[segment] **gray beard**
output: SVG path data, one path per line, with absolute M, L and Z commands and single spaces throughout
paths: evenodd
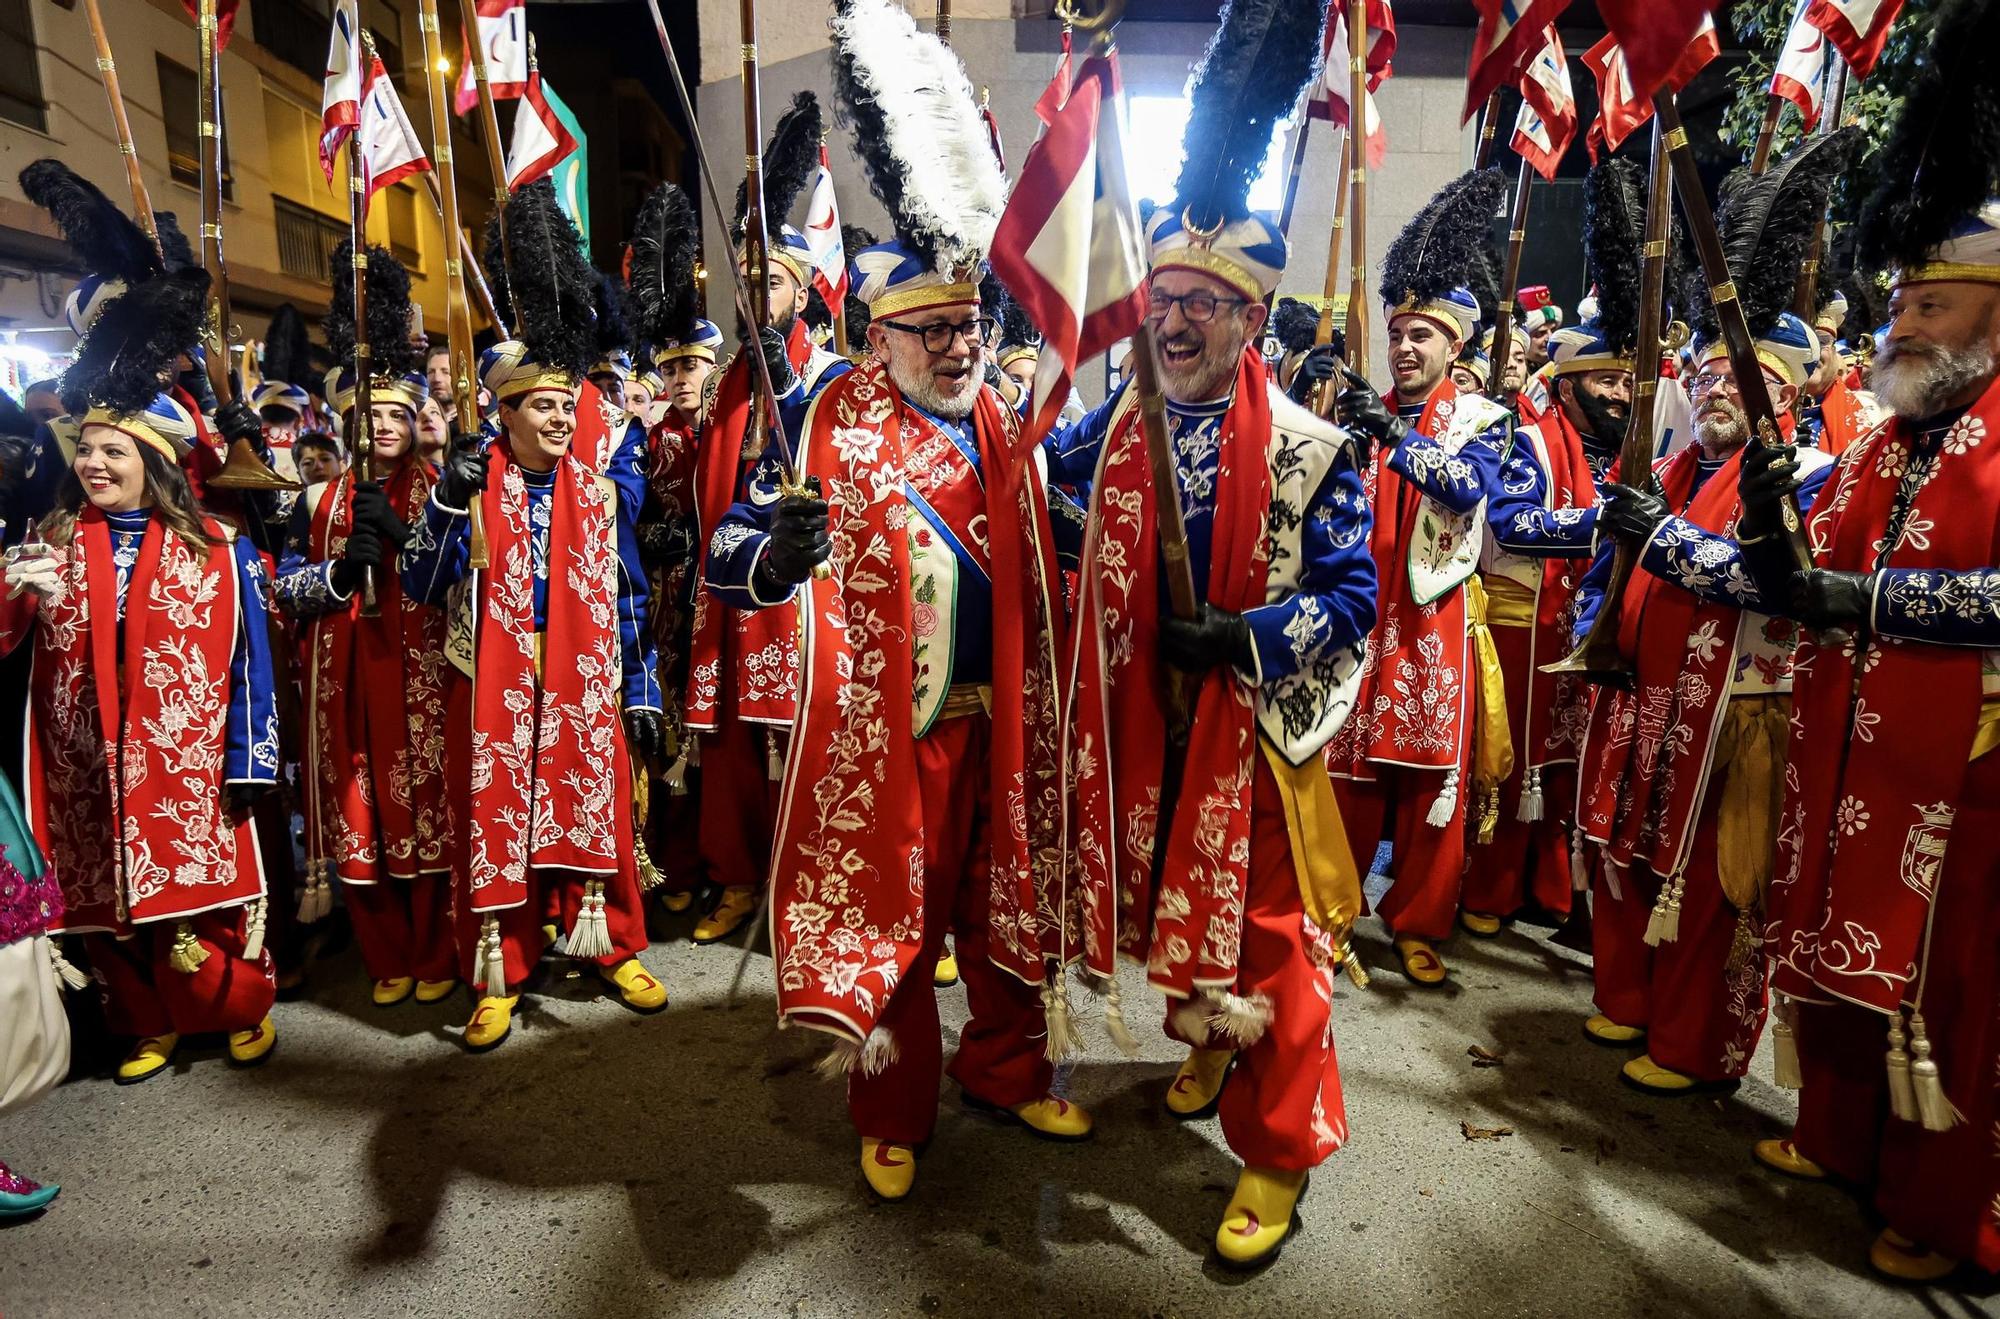
M 1922 352 L 1887 345 L 1871 366 L 1868 382 L 1875 395 L 1901 418 L 1910 421 L 1923 421 L 1945 410 L 1948 401 L 1982 379 L 1991 380 L 1997 368 L 1993 351 L 1981 343 L 1957 349 L 1939 347 Z
M 931 378 L 926 371 L 921 377 L 913 381 L 898 380 L 894 382 L 902 393 L 913 402 L 936 417 L 949 421 L 959 421 L 970 415 L 975 407 L 979 392 L 976 387 L 960 398 L 945 399 L 934 386 Z
M 1724 450 L 1734 449 L 1747 441 L 1749 434 L 1746 415 L 1739 409 L 1728 407 L 1720 409 L 1705 409 L 1697 414 L 1694 423 L 1697 441 L 1705 448 Z

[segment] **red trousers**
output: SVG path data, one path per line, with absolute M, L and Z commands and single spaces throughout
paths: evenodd
M 725 713 L 715 733 L 701 733 L 699 854 L 709 882 L 724 888 L 762 888 L 767 882 L 782 785 L 770 775 L 771 739 L 788 737 L 788 730 L 744 721 Z
M 1641 866 L 1618 873 L 1620 897 L 1612 897 L 1606 867 L 1600 862 L 1594 871 L 1593 948 L 1596 1006 L 1611 1021 L 1648 1030 L 1647 1054 L 1660 1065 L 1707 1082 L 1744 1076 L 1764 1024 L 1766 1003 L 1764 958 L 1756 955 L 1738 972 L 1726 968 L 1739 916 L 1723 894 L 1715 862 L 1719 783 L 1713 785 L 1698 819 L 1680 907 L 1678 938 L 1649 947 L 1643 940 L 1662 881 Z
M 189 923 L 209 955 L 192 975 L 171 968 L 169 957 L 179 922 L 170 920 L 142 924 L 128 940 L 104 932 L 84 935 L 84 945 L 92 968 L 101 985 L 107 1027 L 115 1034 L 137 1037 L 167 1034 L 227 1033 L 256 1027 L 268 1014 L 276 997 L 275 967 L 268 949 L 254 962 L 245 959 L 246 911 L 240 906 L 196 915 Z
M 1461 900 L 1464 910 L 1506 917 L 1532 904 L 1557 915 L 1567 915 L 1572 897 L 1568 847 L 1577 794 L 1575 765 L 1568 763 L 1540 767 L 1543 819 L 1526 823 L 1519 819 L 1521 800 L 1531 777 L 1525 767 L 1536 751 L 1528 746 L 1527 709 L 1533 671 L 1530 660 L 1560 658 L 1531 656 L 1532 628 L 1498 625 L 1491 628 L 1505 683 L 1508 724 L 1518 768 L 1501 786 L 1497 827 L 1491 842 L 1471 846 Z
M 456 916 L 458 951 L 465 981 L 484 986 L 483 969 L 476 962 L 481 925 L 487 916 L 497 916 L 503 946 L 509 992 L 517 993 L 546 946 L 541 928 L 546 921 L 565 931 L 575 928 L 586 881 L 605 881 L 606 919 L 613 952 L 594 961 L 607 968 L 636 956 L 648 946 L 642 894 L 629 858 L 618 871 L 605 875 L 588 875 L 566 870 L 530 868 L 528 874 L 529 897 L 522 905 L 493 912 L 460 911 Z
M 1891 1115 L 1886 1097 L 1887 1016 L 1847 1004 L 1800 1004 L 1796 1041 L 1804 1080 L 1794 1138 L 1799 1151 L 1847 1179 L 1873 1187 L 1876 1206 L 1892 1228 L 1932 1249 L 2000 1273 L 2000 1121 L 2000 922 L 2000 753 L 1973 764 L 1933 906 L 1927 980 L 1920 1005 L 1946 1094 L 1966 1120 L 1946 1132 L 1933 1132 Z
M 450 915 L 450 875 L 438 872 L 409 879 L 389 879 L 370 884 L 343 881 L 342 888 L 351 924 L 370 978 L 377 980 L 405 978 L 439 981 L 456 978 L 458 960 Z
M 658 891 L 665 893 L 690 893 L 699 887 L 704 875 L 699 842 L 701 819 L 701 770 L 689 766 L 686 781 L 688 790 L 676 795 L 664 781 L 655 778 L 649 786 L 647 836 L 651 854 L 662 878 Z
M 893 1037 L 896 1059 L 877 1075 L 851 1074 L 847 1093 L 851 1117 L 859 1135 L 911 1146 L 927 1141 L 934 1130 L 944 1051 L 932 972 L 948 933 L 952 934 L 971 1014 L 949 1072 L 968 1096 L 1006 1108 L 1046 1096 L 1054 1073 L 1046 1055 L 1045 1025 L 1039 990 L 998 969 L 990 960 L 988 918 L 990 857 L 990 719 L 976 714 L 939 721 L 916 745 L 925 845 L 923 884 L 923 942 L 917 958 L 886 1004 L 877 1025 Z
M 1393 882 L 1377 911 L 1394 935 L 1441 941 L 1453 932 L 1467 860 L 1467 817 L 1473 794 L 1469 766 L 1471 719 L 1463 721 L 1459 751 L 1460 785 L 1450 823 L 1439 829 L 1426 820 L 1446 781 L 1446 771 L 1375 764 L 1376 780 L 1334 779 L 1336 797 L 1359 875 L 1367 876 L 1380 842 L 1391 843 Z
M 1292 1171 L 1315 1168 L 1344 1143 L 1348 1134 L 1331 1024 L 1333 984 L 1338 961 L 1333 941 L 1304 914 L 1282 799 L 1276 782 L 1260 755 L 1254 781 L 1248 874 L 1236 993 L 1269 999 L 1272 1021 L 1255 1044 L 1239 1051 L 1217 1111 L 1226 1143 L 1247 1166 Z M 1167 1034 L 1189 1043 L 1175 1027 L 1169 1011 Z

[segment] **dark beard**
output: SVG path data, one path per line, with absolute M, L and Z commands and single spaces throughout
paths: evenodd
M 1573 397 L 1586 423 L 1585 435 L 1587 440 L 1595 440 L 1603 449 L 1616 450 L 1622 446 L 1630 420 L 1629 410 L 1624 417 L 1613 415 L 1609 404 L 1580 388 L 1574 388 Z

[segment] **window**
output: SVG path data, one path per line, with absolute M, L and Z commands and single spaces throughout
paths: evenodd
M 45 106 L 39 72 L 38 54 L 28 0 L 0 0 L 0 118 L 39 131 L 46 131 Z
M 391 250 L 397 259 L 414 272 L 420 270 L 422 253 L 419 231 L 419 212 L 416 189 L 407 184 L 398 184 L 389 189 L 384 196 L 386 201 Z
M 254 0 L 255 37 L 258 44 L 315 81 L 324 77 L 331 21 L 330 7 L 326 0 Z
M 273 200 L 280 268 L 286 274 L 323 284 L 332 280 L 331 259 L 334 250 L 349 234 L 346 224 L 275 194 Z
M 408 96 L 411 90 L 405 81 L 405 70 L 402 49 L 402 18 L 400 6 L 390 0 L 370 0 L 362 15 L 364 25 L 368 30 L 385 70 L 403 95 Z
M 177 182 L 193 188 L 200 187 L 199 85 L 196 73 L 191 69 L 156 53 L 156 59 L 161 105 L 167 143 L 170 175 Z M 220 143 L 221 191 L 225 200 L 233 196 L 225 125 Z

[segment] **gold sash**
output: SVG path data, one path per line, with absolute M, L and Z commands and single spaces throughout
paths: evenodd
M 1292 766 L 1269 740 L 1261 736 L 1257 740 L 1283 799 L 1290 845 L 1303 908 L 1313 923 L 1343 943 L 1361 910 L 1361 886 L 1325 763 L 1317 754 L 1299 766 Z
M 1499 787 L 1514 771 L 1515 754 L 1508 725 L 1504 679 L 1489 624 L 1488 596 L 1480 578 L 1475 576 L 1465 581 L 1466 616 L 1476 671 L 1476 691 L 1470 694 L 1476 701 L 1473 766 L 1474 797 L 1472 807 L 1478 828 L 1478 842 L 1490 842 L 1497 827 Z

